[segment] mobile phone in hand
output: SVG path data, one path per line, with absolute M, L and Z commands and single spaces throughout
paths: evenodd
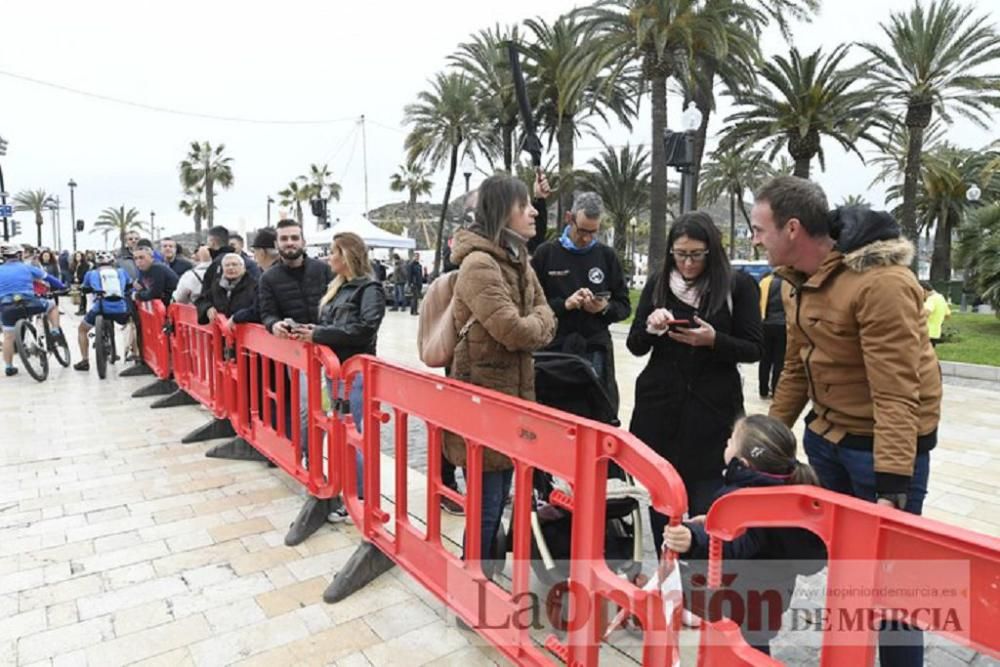
M 673 320 L 668 320 L 666 323 L 667 327 L 675 330 L 682 328 L 692 328 L 693 326 L 690 320 L 684 319 L 677 319 Z
M 603 291 L 594 293 L 595 298 L 606 299 L 610 299 L 611 295 L 611 291 Z

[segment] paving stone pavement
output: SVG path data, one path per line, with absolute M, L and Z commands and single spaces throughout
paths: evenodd
M 303 501 L 299 486 L 279 471 L 256 464 L 203 458 L 210 443 L 182 445 L 179 438 L 209 418 L 198 406 L 149 410 L 150 399 L 130 399 L 130 393 L 151 379 L 110 377 L 106 381 L 54 365 L 48 382 L 39 385 L 24 374 L 0 382 L 0 665 L 282 665 L 495 664 L 504 660 L 474 634 L 456 629 L 443 606 L 398 568 L 338 605 L 324 605 L 319 595 L 360 541 L 353 526 L 326 527 L 297 548 L 284 547 L 282 536 Z M 1000 455 L 996 441 L 1000 423 L 1000 393 L 952 386 L 946 389 L 942 443 L 935 452 L 927 515 L 993 535 L 1000 534 Z M 388 313 L 380 338 L 380 355 L 414 366 L 416 320 L 405 313 Z M 964 650 L 935 643 L 928 652 L 930 664 L 997 664 Z M 617 352 L 625 418 L 631 412 L 632 379 L 642 364 L 621 349 Z M 801 646 L 778 646 L 776 656 L 793 664 L 809 664 L 816 656 Z M 450 547 L 457 548 L 462 521 L 449 519 Z M 419 432 L 414 433 L 412 453 L 421 451 Z M 764 408 L 751 396 L 749 410 Z M 426 462 L 414 457 L 412 466 L 424 468 Z

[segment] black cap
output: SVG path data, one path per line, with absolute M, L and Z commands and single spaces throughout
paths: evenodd
M 255 233 L 254 238 L 250 245 L 251 248 L 276 249 L 276 241 L 277 237 L 276 232 L 273 228 L 266 227 L 259 230 Z

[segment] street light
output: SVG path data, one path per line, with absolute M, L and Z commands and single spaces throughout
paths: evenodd
M 467 155 L 462 159 L 461 167 L 465 180 L 465 191 L 467 195 L 470 190 L 470 179 L 474 170 L 475 164 L 471 156 Z
M 4 210 L 6 213 L 6 201 L 7 193 L 5 189 L 3 175 L 2 167 L 0 167 L 0 206 L 4 206 Z M 3 239 L 5 242 L 9 240 L 10 233 L 9 235 L 8 216 L 2 216 L 3 224 Z M 3 137 L 0 137 L 0 156 L 5 156 L 8 143 Z
M 636 233 L 637 231 L 637 219 L 633 216 L 630 221 L 630 225 L 632 234 L 632 251 L 629 264 L 630 264 L 630 286 L 634 286 L 636 273 L 637 253 Z
M 150 213 L 150 232 L 151 236 L 150 240 L 155 243 L 156 239 L 155 213 L 156 212 L 151 210 Z
M 74 191 L 77 184 L 71 177 L 67 185 L 70 189 L 71 211 L 72 235 L 72 246 L 74 254 L 77 250 L 77 233 L 76 228 L 75 205 Z
M 692 159 L 688 166 L 682 171 L 682 212 L 690 212 L 694 206 L 695 175 L 692 171 L 694 146 L 694 136 L 700 127 L 704 116 L 697 107 L 694 101 L 690 101 L 682 115 L 682 124 L 685 134 L 686 152 Z
M 971 184 L 968 188 L 966 193 L 966 197 L 969 201 L 974 203 L 979 201 L 982 195 L 982 190 L 975 184 Z
M 267 226 L 270 227 L 271 219 L 271 204 L 275 203 L 273 198 L 269 195 L 267 198 L 267 214 L 266 218 L 267 222 Z

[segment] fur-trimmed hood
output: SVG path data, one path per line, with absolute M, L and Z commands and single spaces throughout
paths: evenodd
M 914 246 L 909 240 L 902 238 L 872 242 L 848 253 L 844 254 L 842 260 L 843 264 L 853 271 L 861 273 L 876 267 L 891 266 L 909 266 L 914 256 Z
M 842 263 L 854 272 L 864 272 L 872 268 L 883 266 L 909 266 L 913 258 L 914 250 L 912 243 L 901 236 L 900 227 L 894 218 L 886 211 L 874 211 L 864 206 L 838 207 L 829 213 L 831 235 L 836 241 L 836 250 L 843 254 Z

